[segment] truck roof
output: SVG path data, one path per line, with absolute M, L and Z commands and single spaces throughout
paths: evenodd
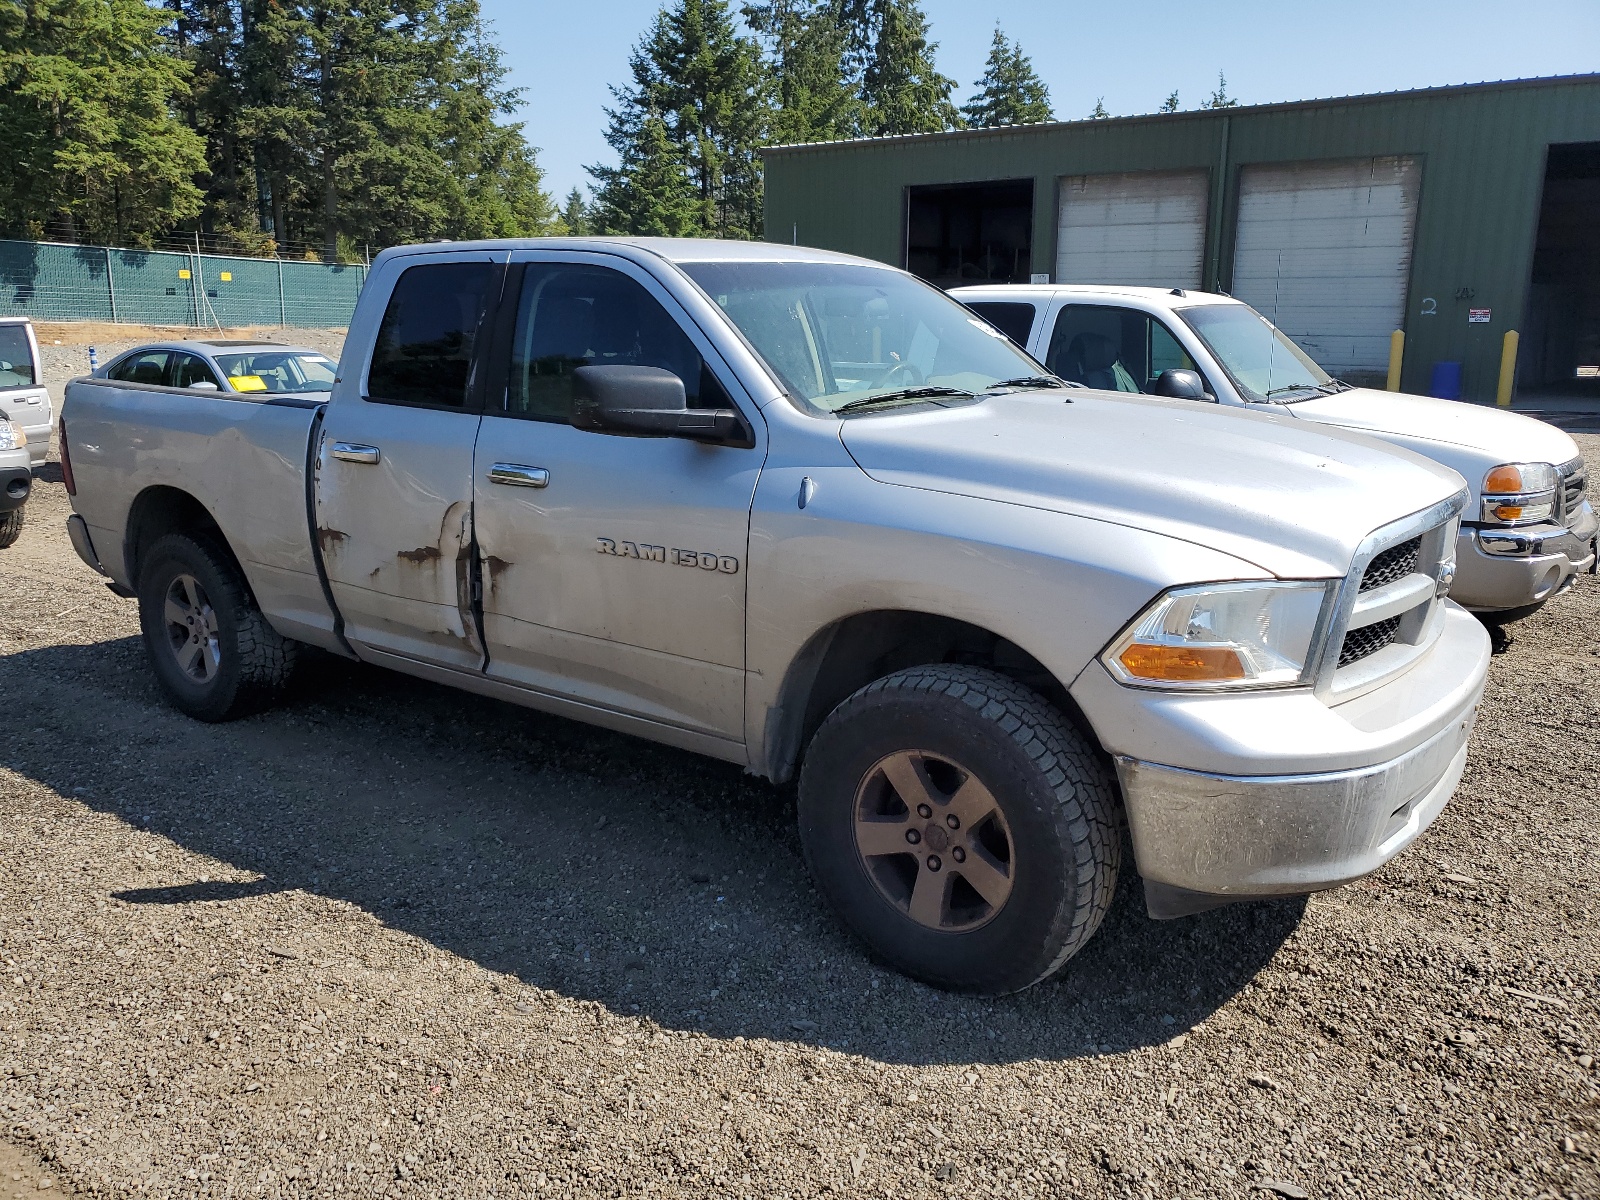
M 1148 304 L 1171 309 L 1204 304 L 1243 303 L 1230 296 L 1197 290 L 1127 285 L 1056 284 L 988 284 L 958 287 L 950 290 L 953 296 L 966 300 L 981 299 L 994 301 L 1017 300 L 1046 300 L 1064 296 L 1086 296 L 1140 300 Z
M 424 243 L 386 249 L 373 262 L 393 257 L 438 253 L 442 251 L 591 250 L 609 251 L 630 250 L 676 263 L 718 261 L 864 263 L 872 261 L 854 256 L 801 246 L 767 242 L 711 239 L 643 237 L 557 237 Z

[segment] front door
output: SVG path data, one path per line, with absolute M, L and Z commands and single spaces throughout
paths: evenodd
M 583 431 L 570 425 L 574 368 L 592 364 L 640 364 L 669 369 L 683 379 L 690 407 L 730 407 L 738 386 L 709 345 L 659 284 L 633 265 L 610 255 L 532 251 L 515 257 L 506 286 L 506 318 L 479 440 L 473 474 L 478 541 L 484 566 L 482 602 L 490 675 L 517 685 L 732 741 L 742 740 L 746 562 L 750 506 L 766 443 L 754 405 L 738 404 L 757 427 L 755 448 L 712 446 L 676 438 L 633 437 Z
M 465 670 L 480 670 L 484 656 L 471 606 L 472 498 L 473 450 L 481 419 L 472 386 L 479 327 L 501 272 L 485 254 L 479 261 L 421 262 L 404 269 L 389 300 L 359 399 L 331 405 L 321 434 L 317 463 L 316 535 L 347 640 L 356 647 Z

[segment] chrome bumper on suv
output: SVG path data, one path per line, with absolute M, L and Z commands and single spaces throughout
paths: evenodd
M 1459 780 L 1490 660 L 1489 635 L 1476 618 L 1438 594 L 1448 582 L 1462 497 L 1374 533 L 1359 551 L 1336 604 L 1324 645 L 1323 669 L 1312 687 L 1215 693 L 1138 693 L 1117 683 L 1102 667 L 1084 671 L 1071 690 L 1116 761 L 1139 870 L 1152 916 L 1178 916 L 1236 899 L 1311 892 L 1344 884 L 1372 872 L 1418 837 L 1444 807 Z
M 1534 607 L 1572 587 L 1578 574 L 1596 569 L 1596 542 L 1600 522 L 1586 496 L 1586 475 L 1581 458 L 1560 466 L 1563 481 L 1558 510 L 1550 522 L 1521 527 L 1463 526 L 1457 542 L 1458 572 L 1450 596 L 1473 611 L 1492 612 Z

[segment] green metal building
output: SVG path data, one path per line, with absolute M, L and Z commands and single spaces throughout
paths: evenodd
M 1459 364 L 1464 398 L 1494 399 L 1506 331 L 1519 331 L 1518 396 L 1600 393 L 1600 75 L 1583 75 L 1259 106 L 776 148 L 765 152 L 767 238 L 844 251 L 903 266 L 943 286 L 984 282 L 1130 283 L 1227 291 L 1257 306 L 1341 378 L 1382 385 L 1394 328 L 1406 332 L 1402 390 L 1425 393 Z

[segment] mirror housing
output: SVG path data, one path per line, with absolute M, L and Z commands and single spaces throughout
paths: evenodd
M 198 390 L 216 392 L 220 391 L 219 385 L 211 381 L 199 380 L 188 385 L 188 390 Z
M 1172 398 L 1215 402 L 1215 396 L 1206 391 L 1203 379 L 1198 372 L 1184 369 L 1166 369 L 1158 377 L 1154 386 L 1154 394 Z
M 591 365 L 577 368 L 573 373 L 574 387 L 573 426 L 590 431 L 640 436 L 677 437 L 708 442 L 747 445 L 754 444 L 740 414 L 732 409 L 688 409 L 683 381 L 672 372 L 656 367 L 632 365 Z

